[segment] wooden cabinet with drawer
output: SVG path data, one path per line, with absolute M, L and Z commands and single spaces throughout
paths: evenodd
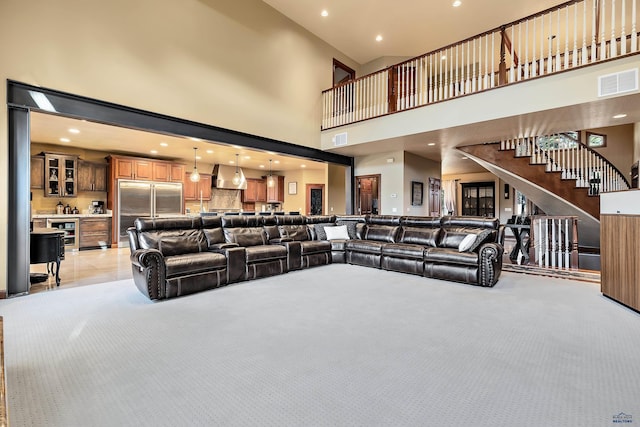
M 107 217 L 81 217 L 79 223 L 80 233 L 79 248 L 84 249 L 102 247 L 110 247 L 111 243 L 111 218 Z

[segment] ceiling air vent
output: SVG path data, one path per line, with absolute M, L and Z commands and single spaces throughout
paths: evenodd
M 598 79 L 598 96 L 601 97 L 614 95 L 638 90 L 638 69 L 634 69 L 617 73 L 601 76 Z
M 347 134 L 345 131 L 344 133 L 340 133 L 335 135 L 333 139 L 334 145 L 334 146 L 338 147 L 339 146 L 343 146 L 347 145 Z

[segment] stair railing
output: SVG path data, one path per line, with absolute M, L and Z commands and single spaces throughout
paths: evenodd
M 574 0 L 486 32 L 323 91 L 323 106 L 322 129 L 327 129 L 491 89 L 501 85 L 510 84 L 571 69 L 638 52 L 638 33 L 636 27 L 638 12 L 635 0 Z
M 520 137 L 501 141 L 499 149 L 504 150 L 514 149 L 516 157 L 531 157 L 530 164 L 545 164 L 547 172 L 560 172 L 563 180 L 575 180 L 576 188 L 588 188 L 588 194 L 595 196 L 603 192 L 619 191 L 629 189 L 630 185 L 626 178 L 618 169 L 599 153 L 567 134 L 558 134 L 559 144 L 543 147 L 540 141 L 541 137 Z M 567 145 L 566 141 L 572 142 Z
M 530 262 L 540 267 L 563 269 L 577 269 L 579 264 L 578 247 L 578 218 L 575 216 L 537 216 L 533 215 L 531 219 L 529 250 L 529 256 Z

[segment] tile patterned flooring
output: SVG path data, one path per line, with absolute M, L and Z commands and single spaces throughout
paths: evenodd
M 58 289 L 101 283 L 131 278 L 131 271 L 130 252 L 129 248 L 109 248 L 102 249 L 79 251 L 66 251 L 65 258 L 61 263 L 60 272 L 60 286 L 56 288 L 55 279 L 51 274 L 46 282 L 31 284 L 30 293 L 46 291 L 54 291 Z M 46 264 L 31 265 L 30 273 L 47 273 Z

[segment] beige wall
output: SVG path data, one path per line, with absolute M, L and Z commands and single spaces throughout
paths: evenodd
M 607 135 L 607 143 L 606 147 L 594 149 L 600 154 L 611 162 L 628 180 L 630 170 L 634 157 L 634 124 L 629 124 L 620 126 L 589 129 L 587 131 Z M 582 142 L 586 144 L 586 131 L 581 133 Z
M 394 151 L 390 152 L 374 154 L 366 156 L 362 156 L 355 159 L 355 176 L 381 174 L 380 191 L 380 214 L 391 215 L 397 215 L 402 214 L 404 203 L 404 155 L 403 151 Z
M 328 176 L 327 199 L 328 208 L 327 210 L 327 214 L 346 214 L 346 200 L 347 171 L 346 167 L 338 165 L 329 164 L 327 170 Z
M 0 99 L 6 100 L 6 80 L 10 79 L 159 113 L 311 147 L 319 147 L 321 91 L 331 86 L 333 57 L 357 70 L 358 64 L 280 14 L 260 0 L 102 0 L 0 1 L 0 82 Z M 7 109 L 3 102 L 0 108 L 0 150 L 7 154 Z M 5 172 L 0 182 L 0 222 L 7 223 L 7 176 Z M 6 260 L 7 248 L 6 228 L 0 226 L 0 258 Z M 6 261 L 0 263 L 0 290 L 6 289 Z M 0 170 L 7 171 L 7 158 L 0 155 Z
M 428 178 L 441 178 L 441 167 L 440 163 L 406 152 L 404 152 L 404 206 L 403 215 L 429 216 L 429 182 Z M 422 205 L 416 206 L 412 206 L 412 189 L 411 182 L 415 181 L 423 183 L 423 201 Z
M 283 206 L 283 210 L 288 211 L 298 211 L 302 214 L 307 214 L 306 209 L 306 184 L 325 184 L 325 194 L 323 210 L 327 213 L 327 173 L 326 168 L 323 170 L 307 170 L 287 171 L 285 175 L 285 196 Z M 289 194 L 289 183 L 296 182 L 296 186 L 297 190 L 296 194 Z
M 456 195 L 456 215 L 461 215 L 462 193 L 462 183 L 487 182 L 493 181 L 495 184 L 495 195 L 496 199 L 495 214 L 501 218 L 510 218 L 512 214 L 511 211 L 505 211 L 505 210 L 513 207 L 513 196 L 511 195 L 509 200 L 504 200 L 504 182 L 490 172 L 483 172 L 479 173 L 475 173 L 448 175 L 443 175 L 442 180 L 458 180 Z

